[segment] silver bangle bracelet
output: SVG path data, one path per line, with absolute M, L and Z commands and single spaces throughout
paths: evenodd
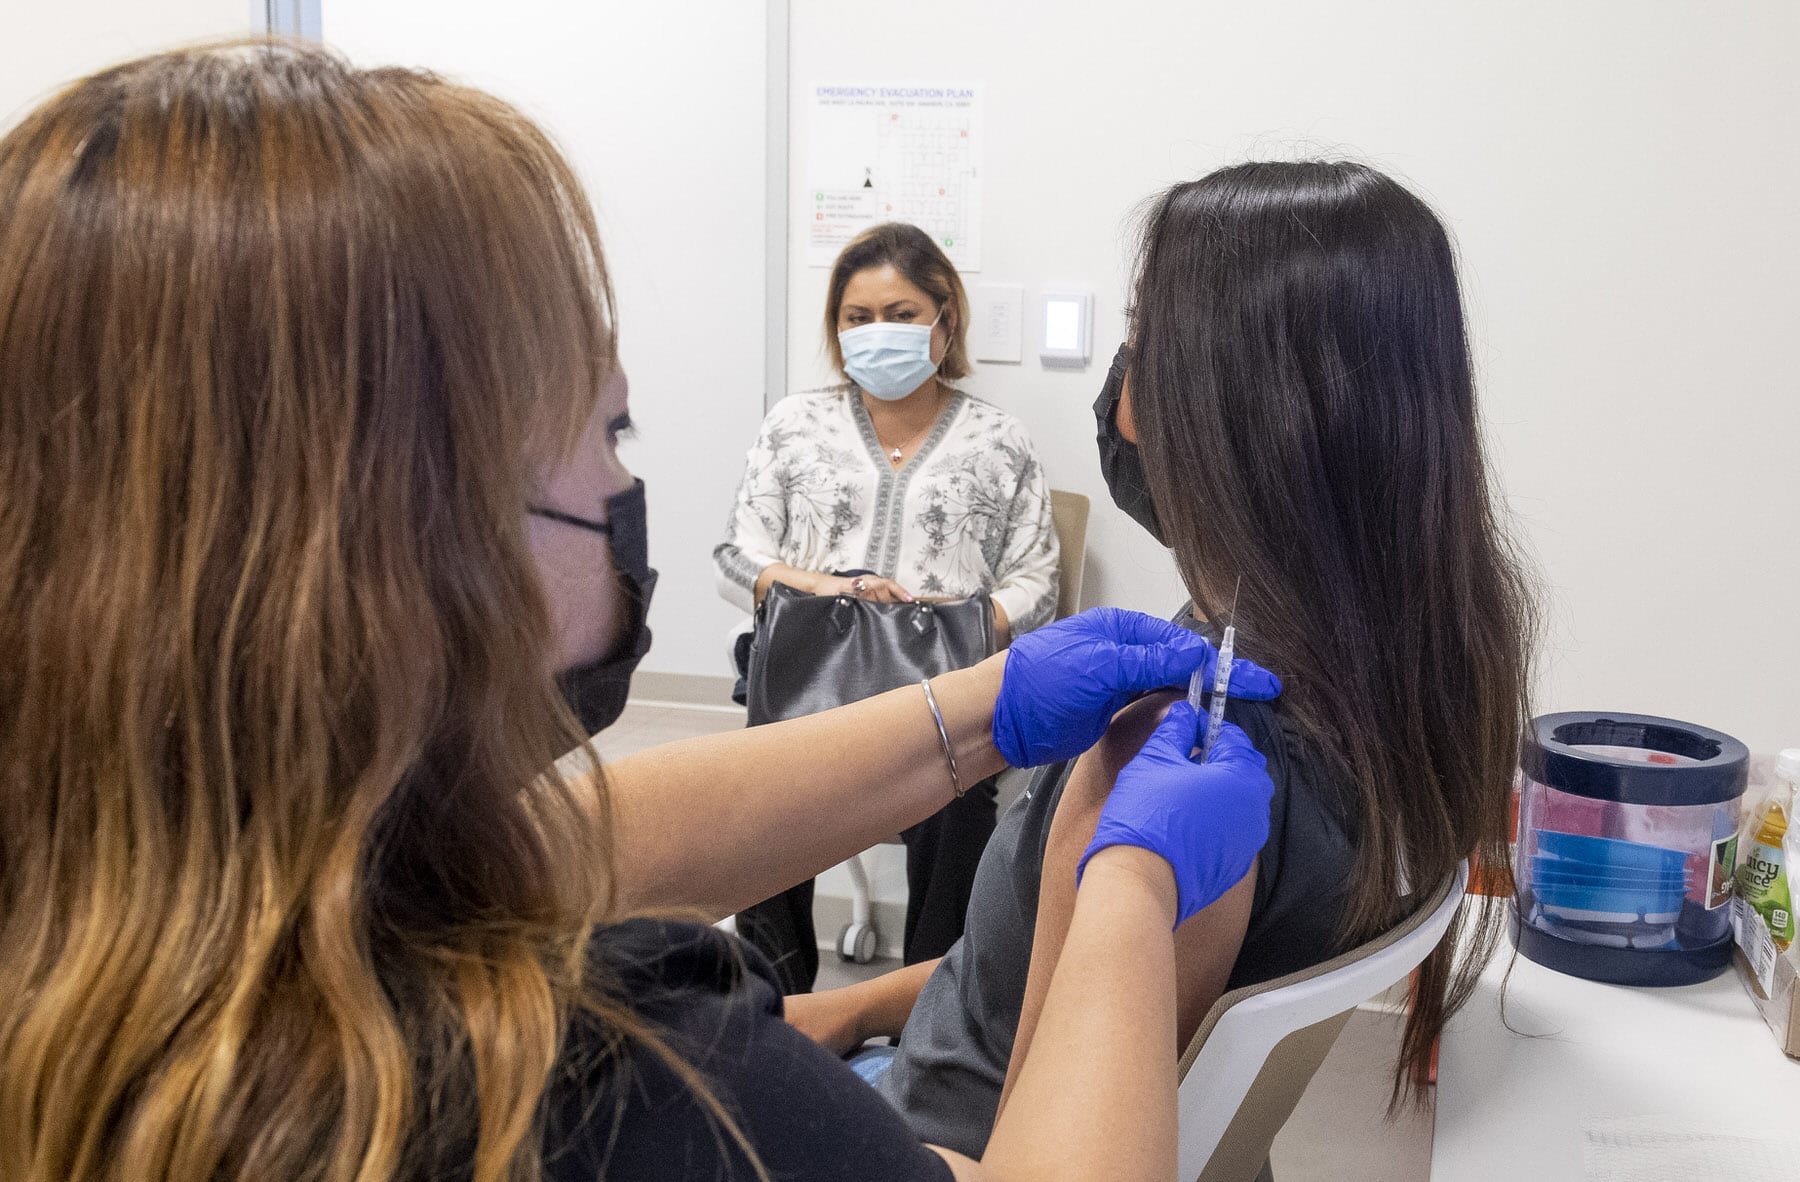
M 929 678 L 922 678 L 920 684 L 932 713 L 942 745 L 949 771 L 955 798 L 960 799 L 964 793 L 944 719 L 929 682 Z

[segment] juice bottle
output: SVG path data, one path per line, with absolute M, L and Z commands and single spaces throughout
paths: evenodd
M 1790 867 L 1800 865 L 1800 824 L 1790 825 L 1783 843 L 1785 858 L 1785 866 Z M 1797 971 L 1800 971 L 1800 939 L 1795 939 L 1787 950 L 1787 956 Z M 1790 903 L 1793 890 L 1792 881 L 1790 877 Z
M 1788 829 L 1790 813 L 1795 805 L 1795 785 L 1800 782 L 1800 749 L 1787 749 L 1778 756 L 1776 772 L 1780 785 L 1753 826 L 1748 850 L 1740 857 L 1737 888 L 1748 904 L 1763 918 L 1778 949 L 1786 950 L 1795 938 L 1795 921 L 1783 841 Z

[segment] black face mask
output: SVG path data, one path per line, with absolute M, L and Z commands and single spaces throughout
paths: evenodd
M 624 583 L 629 602 L 629 627 L 612 655 L 562 671 L 557 678 L 561 692 L 590 736 L 598 733 L 615 722 L 625 707 L 633 671 L 650 648 L 652 636 L 647 624 L 647 612 L 658 575 L 648 564 L 645 484 L 637 478 L 630 489 L 607 498 L 605 521 L 594 521 L 546 508 L 530 508 L 531 514 L 608 536 L 614 566 Z
M 1159 544 L 1167 546 L 1154 507 L 1138 446 L 1118 433 L 1117 413 L 1131 357 L 1130 346 L 1122 344 L 1115 355 L 1104 386 L 1093 406 L 1098 427 L 1097 440 L 1102 474 L 1115 505 L 1151 534 Z

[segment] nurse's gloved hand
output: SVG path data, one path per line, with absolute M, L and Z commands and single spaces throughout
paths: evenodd
M 1245 876 L 1268 837 L 1270 801 L 1274 790 L 1262 756 L 1239 727 L 1226 722 L 1204 765 L 1189 758 L 1201 720 L 1183 699 L 1172 704 L 1164 720 L 1135 758 L 1121 772 L 1102 810 L 1094 837 L 1077 866 L 1078 882 L 1091 856 L 1110 845 L 1131 845 L 1162 856 L 1172 866 L 1178 890 L 1177 925 L 1212 903 Z
M 1178 625 L 1141 613 L 1112 608 L 1095 608 L 1024 634 L 1010 645 L 991 729 L 996 748 L 1012 767 L 1033 767 L 1075 757 L 1093 746 L 1103 735 L 1114 714 L 1141 693 L 1173 686 L 1185 687 L 1194 670 L 1202 669 L 1209 688 L 1217 665 L 1217 651 L 1208 640 Z M 1248 660 L 1234 661 L 1229 695 L 1252 700 L 1269 700 L 1281 693 L 1280 679 Z

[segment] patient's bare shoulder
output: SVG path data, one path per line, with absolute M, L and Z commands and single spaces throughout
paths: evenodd
M 1161 722 L 1169 706 L 1180 698 L 1181 694 L 1171 690 L 1153 693 L 1129 704 L 1115 716 L 1101 740 L 1078 760 L 1064 793 L 1065 800 L 1096 802 L 1104 799 L 1123 767 L 1135 757 Z

